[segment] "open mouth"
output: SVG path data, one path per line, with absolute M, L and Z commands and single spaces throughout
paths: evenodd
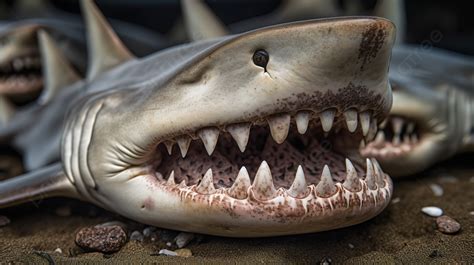
M 7 62 L 0 64 L 0 93 L 6 95 L 15 96 L 33 94 L 36 92 L 40 91 L 43 86 L 43 82 L 41 68 L 41 57 L 37 54 L 31 54 L 29 55 L 19 56 Z
M 234 199 L 246 199 L 250 194 L 258 200 L 269 200 L 279 196 L 290 196 L 294 198 L 327 198 L 346 191 L 356 192 L 386 188 L 390 181 L 388 176 L 384 174 L 377 161 L 372 158 L 365 161 L 357 154 L 357 148 L 361 140 L 370 136 L 369 131 L 377 131 L 376 120 L 371 118 L 371 111 L 359 113 L 354 109 L 339 114 L 334 108 L 318 113 L 307 111 L 300 111 L 294 115 L 286 114 L 279 114 L 257 122 L 233 124 L 221 128 L 213 127 L 200 129 L 193 135 L 184 135 L 158 145 L 158 157 L 156 169 L 156 175 L 161 184 L 171 187 L 185 187 L 202 194 L 225 193 Z M 173 148 L 176 142 L 179 148 Z
M 391 115 L 381 125 L 374 140 L 370 142 L 365 146 L 361 147 L 361 154 L 366 157 L 393 158 L 410 152 L 420 143 L 421 131 L 416 122 L 404 117 Z

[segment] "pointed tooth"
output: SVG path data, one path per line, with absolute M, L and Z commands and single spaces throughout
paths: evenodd
M 377 131 L 377 119 L 374 118 L 370 123 L 369 131 L 366 138 L 367 138 L 367 141 L 372 141 L 376 135 Z
M 226 129 L 231 135 L 236 142 L 241 152 L 244 152 L 248 143 L 251 125 L 250 123 L 243 123 L 241 124 L 235 124 L 227 126 Z
M 393 137 L 392 142 L 394 146 L 395 144 L 395 146 L 400 144 L 401 142 L 400 135 L 395 134 Z
M 271 134 L 274 140 L 279 144 L 283 143 L 286 138 L 288 134 L 290 123 L 290 115 L 288 114 L 282 114 L 280 115 L 269 118 L 268 117 L 268 121 L 270 129 Z
M 321 124 L 324 132 L 328 132 L 331 130 L 333 123 L 335 114 L 335 110 L 331 109 L 329 109 L 324 111 L 320 114 L 320 116 Z
M 354 191 L 359 191 L 361 188 L 361 184 L 359 180 L 357 172 L 355 168 L 349 159 L 346 158 L 345 162 L 346 166 L 346 179 L 343 184 L 344 187 L 349 190 Z
M 196 188 L 196 192 L 200 193 L 201 194 L 211 194 L 215 193 L 216 190 L 213 183 L 213 175 L 212 170 L 213 169 L 209 168 L 202 179 L 200 183 Z
M 379 131 L 377 134 L 375 139 L 374 142 L 380 144 L 385 142 L 385 135 L 384 131 Z
M 172 151 L 174 143 L 171 141 L 164 141 L 163 143 L 165 146 L 169 155 L 173 154 L 172 153 Z
M 298 132 L 301 134 L 304 134 L 307 130 L 309 122 L 310 114 L 308 111 L 301 111 L 296 114 L 295 118 Z
M 365 136 L 367 135 L 370 127 L 370 123 L 371 115 L 369 111 L 364 111 L 359 114 L 359 117 L 363 134 Z
M 407 134 L 405 134 L 403 138 L 403 143 L 406 144 L 410 144 L 410 142 L 411 140 L 409 135 Z
M 354 133 L 357 128 L 358 123 L 357 120 L 358 116 L 357 115 L 357 111 L 354 109 L 350 109 L 346 111 L 345 110 L 344 114 L 346 122 L 347 127 L 349 131 L 349 132 Z
M 367 158 L 366 161 L 366 168 L 367 166 L 366 172 L 366 176 L 365 180 L 369 189 L 374 190 L 376 190 L 377 189 L 375 176 L 374 168 L 369 158 Z
M 315 189 L 316 191 L 316 195 L 320 197 L 329 197 L 335 193 L 336 193 L 337 189 L 332 179 L 332 177 L 329 169 L 327 165 L 325 165 L 322 172 L 320 181 L 317 185 Z
M 174 170 L 172 171 L 171 172 L 167 181 L 167 185 L 175 185 L 176 183 L 175 184 Z
M 308 187 L 306 182 L 304 173 L 301 165 L 299 165 L 296 173 L 294 181 L 292 185 L 287 192 L 289 195 L 295 198 L 302 198 L 306 196 L 307 194 Z
M 259 200 L 268 200 L 274 198 L 276 194 L 276 190 L 274 186 L 272 177 L 270 169 L 266 161 L 263 161 L 257 171 L 254 181 L 252 185 L 252 191 L 254 192 L 254 196 Z
M 406 133 L 409 134 L 413 133 L 415 127 L 415 123 L 413 122 L 409 122 L 407 126 Z
M 189 148 L 190 144 L 192 140 L 189 136 L 185 135 L 184 136 L 178 137 L 176 140 L 180 149 L 180 151 L 183 159 L 184 158 L 185 158 Z
M 403 119 L 395 117 L 391 119 L 392 125 L 392 126 L 395 135 L 400 135 L 401 133 L 404 122 Z
M 215 128 L 207 128 L 199 131 L 198 133 L 203 143 L 208 154 L 211 155 L 213 152 L 217 143 L 219 135 L 219 129 Z
M 364 149 L 366 146 L 365 140 L 363 138 L 360 142 L 359 149 Z
M 184 179 L 180 182 L 179 187 L 187 187 L 186 182 L 186 180 Z
M 380 128 L 383 129 L 385 129 L 387 122 L 388 124 L 388 120 L 386 117 L 385 121 L 384 119 L 380 125 Z
M 385 186 L 384 178 L 384 174 L 380 166 L 380 165 L 376 159 L 372 158 L 371 160 L 375 171 L 376 181 L 376 185 L 377 183 L 378 188 L 381 188 Z
M 247 198 L 248 194 L 248 189 L 251 185 L 250 177 L 249 176 L 248 172 L 245 167 L 242 167 L 239 172 L 237 178 L 236 178 L 234 183 L 230 189 L 226 192 L 232 197 L 238 199 L 243 199 Z

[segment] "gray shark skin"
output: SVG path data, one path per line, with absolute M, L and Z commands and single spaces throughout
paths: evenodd
M 434 48 L 429 49 L 410 45 L 394 46 L 390 71 L 390 80 L 392 84 L 394 97 L 393 104 L 389 117 L 378 133 L 374 141 L 361 148 L 362 154 L 369 157 L 376 157 L 385 169 L 393 176 L 409 176 L 426 169 L 438 162 L 449 158 L 458 153 L 474 151 L 474 58 Z
M 82 1 L 88 31 L 89 65 L 87 78 L 60 89 L 45 103 L 35 105 L 15 114 L 11 124 L 0 129 L 0 138 L 11 140 L 23 154 L 30 173 L 0 183 L 0 207 L 7 207 L 39 197 L 66 196 L 87 201 L 142 223 L 177 230 L 236 237 L 253 237 L 308 233 L 333 229 L 359 223 L 374 217 L 386 207 L 392 196 L 392 183 L 390 177 L 384 173 L 375 159 L 362 159 L 357 151 L 358 142 L 375 136 L 378 122 L 384 120 L 390 109 L 392 100 L 387 75 L 391 50 L 395 38 L 393 24 L 385 19 L 370 17 L 316 20 L 280 25 L 231 36 L 174 47 L 141 59 L 135 58 L 123 45 L 91 1 Z M 50 37 L 44 31 L 39 38 L 46 54 L 59 54 Z M 49 75 L 47 82 L 52 83 L 55 75 Z

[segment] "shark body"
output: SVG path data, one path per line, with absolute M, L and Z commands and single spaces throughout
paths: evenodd
M 0 183 L 0 207 L 6 207 L 39 197 L 59 195 L 82 199 L 146 224 L 179 230 L 235 237 L 249 237 L 307 233 L 333 229 L 359 223 L 375 216 L 386 207 L 392 195 L 392 182 L 374 159 L 363 160 L 356 150 L 361 139 L 374 137 L 378 124 L 388 113 L 392 102 L 387 73 L 394 36 L 394 25 L 387 20 L 376 18 L 350 18 L 308 21 L 265 28 L 242 34 L 174 47 L 141 59 L 134 58 L 121 42 L 91 1 L 83 1 L 89 42 L 89 64 L 87 78 L 62 88 L 42 104 L 35 104 L 15 114 L 13 123 L 0 128 L 0 139 L 10 139 L 21 150 L 30 173 Z M 47 58 L 50 64 L 61 61 L 64 67 L 46 67 L 58 71 L 66 68 L 51 38 L 43 31 L 39 39 Z M 51 74 L 48 79 L 51 84 L 57 74 Z M 38 122 L 31 123 L 31 116 Z

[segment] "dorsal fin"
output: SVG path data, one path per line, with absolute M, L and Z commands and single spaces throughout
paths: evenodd
M 42 61 L 43 76 L 44 84 L 44 89 L 41 96 L 38 101 L 40 104 L 44 104 L 50 101 L 59 92 L 61 88 L 65 87 L 79 80 L 81 78 L 63 55 L 48 33 L 41 29 L 38 34 L 39 43 Z
M 118 37 L 92 0 L 81 0 L 81 6 L 85 21 L 87 34 L 88 56 L 89 65 L 88 66 L 87 79 L 90 80 L 113 67 L 131 59 L 134 57 L 128 49 L 124 45 Z
M 16 177 L 14 177 L 0 182 L 0 208 L 7 207 L 25 202 L 54 196 L 65 196 L 75 198 L 80 198 L 75 188 L 65 175 L 63 171 L 60 162 Z
M 213 13 L 206 5 L 199 0 L 182 0 L 181 3 L 183 11 L 184 19 L 187 30 L 191 40 L 194 41 L 213 38 L 227 35 L 228 33 L 223 23 Z
M 397 30 L 397 34 L 396 43 L 402 43 L 405 38 L 405 33 L 406 19 L 404 1 L 392 0 L 382 0 L 377 2 L 377 4 L 374 10 L 375 15 L 377 16 L 386 18 L 392 21 L 396 26 Z
M 4 95 L 0 95 L 0 126 L 4 126 L 11 118 L 14 114 L 16 110 L 15 109 L 14 105 L 10 102 L 8 98 L 7 99 Z

